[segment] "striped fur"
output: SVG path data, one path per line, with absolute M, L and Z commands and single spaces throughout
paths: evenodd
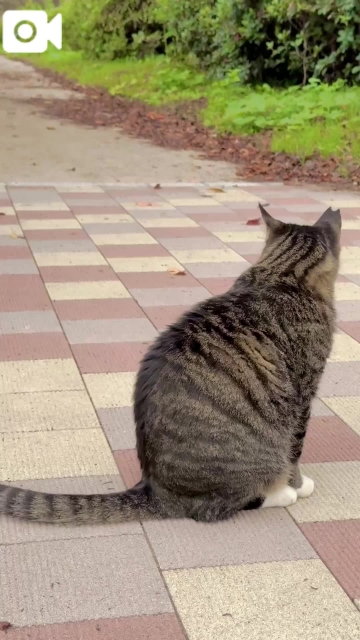
M 144 478 L 134 489 L 113 495 L 81 496 L 48 495 L 0 485 L 0 512 L 27 519 L 58 523 L 82 523 L 131 520 L 137 517 L 188 517 L 204 521 L 214 521 L 228 518 L 239 510 L 259 507 L 274 489 L 289 484 L 297 489 L 301 483 L 298 465 L 310 412 L 310 407 L 331 349 L 334 326 L 334 286 L 339 264 L 341 219 L 340 212 L 326 211 L 315 226 L 300 226 L 276 221 L 261 207 L 268 234 L 264 250 L 258 262 L 238 278 L 230 291 L 199 304 L 161 334 L 142 361 L 134 392 L 134 407 L 138 454 Z

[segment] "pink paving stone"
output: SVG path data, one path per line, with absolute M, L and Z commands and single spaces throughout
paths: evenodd
M 34 333 L 32 334 L 13 334 L 0 336 L 0 361 L 30 360 L 66 358 L 71 358 L 72 356 L 70 348 L 63 334 L 45 333 Z
M 110 267 L 101 265 L 100 266 L 92 265 L 88 266 L 41 267 L 38 268 L 44 281 L 48 283 L 71 282 L 98 281 L 102 281 L 117 280 L 118 278 L 114 272 Z
M 14 311 L 41 310 L 52 309 L 51 303 L 43 283 L 40 276 L 36 275 L 5 275 L 0 277 L 0 290 L 1 312 Z
M 199 283 L 191 274 L 187 273 L 184 275 L 172 275 L 166 272 L 142 272 L 140 273 L 120 273 L 119 278 L 126 288 L 130 289 L 133 288 L 146 288 L 169 287 L 198 287 Z
M 156 239 L 161 241 L 162 238 L 180 238 L 205 237 L 211 235 L 209 231 L 201 227 L 185 227 L 181 228 L 179 227 L 177 228 L 146 228 L 147 231 Z
M 339 583 L 350 597 L 356 599 L 360 598 L 360 520 L 349 520 L 345 521 L 339 521 L 299 524 L 300 528 L 308 540 Z
M 157 257 L 170 256 L 170 253 L 163 247 L 159 244 L 154 244 L 150 245 L 120 245 L 100 246 L 98 247 L 101 251 L 105 258 L 126 257 Z
M 305 441 L 301 462 L 306 463 L 313 463 L 360 460 L 360 437 L 341 420 L 337 417 L 327 416 L 325 417 L 314 417 L 310 419 Z
M 0 260 L 15 259 L 32 259 L 32 255 L 30 251 L 26 246 L 22 247 L 0 246 Z
M 125 209 L 120 205 L 116 205 L 116 202 L 114 200 L 114 206 L 100 206 L 98 207 L 94 206 L 88 207 L 90 206 L 81 206 L 71 207 L 74 212 L 78 215 L 88 214 L 95 215 L 111 215 L 112 213 L 116 214 L 123 213 L 127 213 Z
M 360 342 L 360 322 L 337 322 L 337 326 L 341 329 L 346 333 L 359 342 Z
M 312 198 L 308 197 L 295 197 L 279 198 L 275 197 L 270 199 L 271 204 L 278 206 L 285 207 L 289 205 L 304 205 L 304 207 L 307 205 L 318 205 L 319 203 L 318 201 Z
M 246 253 L 246 261 L 252 264 L 256 264 L 258 262 L 260 253 L 253 255 L 247 255 Z
M 39 220 L 54 219 L 73 219 L 74 215 L 69 211 L 56 211 L 52 210 L 46 211 L 21 211 L 17 210 L 17 214 L 20 220 L 35 219 Z
M 235 278 L 204 278 L 200 279 L 200 283 L 211 293 L 214 295 L 218 295 L 227 292 L 236 280 Z
M 242 220 L 241 216 L 236 213 L 232 212 L 228 210 L 226 213 L 216 213 L 198 214 L 194 213 L 190 214 L 187 214 L 188 217 L 200 225 L 204 222 L 220 222 L 218 221 L 238 222 Z
M 18 223 L 17 218 L 14 214 L 14 216 L 10 216 L 0 215 L 0 226 L 5 225 L 17 225 Z
M 150 343 L 133 343 L 119 344 L 100 344 L 72 345 L 73 354 L 81 372 L 85 374 L 90 373 L 107 373 L 118 372 L 137 371 L 141 360 L 147 351 Z
M 146 307 L 146 314 L 150 320 L 158 330 L 162 330 L 174 322 L 178 320 L 181 315 L 193 307 L 188 305 L 189 306 L 179 306 L 157 307 Z
M 82 229 L 59 229 L 55 230 L 25 230 L 24 234 L 29 241 L 34 240 L 89 240 L 88 234 Z
M 131 449 L 129 450 L 124 450 L 114 451 L 113 454 L 120 473 L 127 488 L 130 488 L 137 484 L 141 479 L 141 470 L 139 461 L 137 455 L 136 449 Z
M 344 246 L 349 246 L 355 243 L 359 243 L 360 241 L 360 230 L 349 230 L 343 229 L 341 232 L 341 245 Z
M 95 319 L 132 318 L 141 318 L 146 316 L 139 306 L 133 299 L 112 299 L 90 300 L 70 300 L 54 301 L 54 308 L 60 320 L 78 320 Z
M 84 621 L 80 622 L 18 628 L 13 628 L 4 633 L 0 632 L 0 638 L 4 637 L 4 640 L 187 640 L 177 619 L 174 614 L 161 614 L 157 615 L 115 619 Z

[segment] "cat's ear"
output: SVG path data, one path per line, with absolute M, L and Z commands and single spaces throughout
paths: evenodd
M 272 231 L 279 230 L 281 229 L 281 227 L 285 226 L 283 222 L 277 220 L 270 215 L 262 205 L 263 204 L 259 203 L 260 213 L 261 211 L 262 218 L 267 228 Z
M 340 210 L 333 210 L 329 207 L 314 224 L 313 226 L 325 226 L 330 225 L 337 234 L 339 234 L 341 230 L 341 223 L 342 225 Z

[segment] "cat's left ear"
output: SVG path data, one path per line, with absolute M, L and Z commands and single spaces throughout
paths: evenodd
M 285 226 L 283 222 L 277 220 L 270 215 L 262 205 L 263 204 L 259 203 L 260 213 L 261 211 L 262 218 L 267 228 L 272 231 L 276 231 L 280 230 L 283 226 Z
M 313 226 L 318 226 L 322 227 L 330 225 L 337 234 L 339 234 L 341 230 L 341 226 L 342 224 L 340 210 L 333 210 L 330 208 L 328 208 L 317 221 Z

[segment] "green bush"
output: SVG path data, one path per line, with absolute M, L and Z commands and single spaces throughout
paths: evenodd
M 81 50 L 90 57 L 110 60 L 135 54 L 140 57 L 156 52 L 160 49 L 162 36 L 160 27 L 152 22 L 152 0 L 127 0 L 122 2 L 118 0 L 63 0 L 60 9 L 63 16 L 63 26 L 64 44 L 74 50 Z
M 217 74 L 222 73 L 227 69 L 239 69 L 241 79 L 254 83 L 284 84 L 305 83 L 311 78 L 319 78 L 327 82 L 343 79 L 356 82 L 360 82 L 360 21 L 359 0 L 176 0 L 156 0 L 155 16 L 164 25 L 165 37 L 174 56 Z

